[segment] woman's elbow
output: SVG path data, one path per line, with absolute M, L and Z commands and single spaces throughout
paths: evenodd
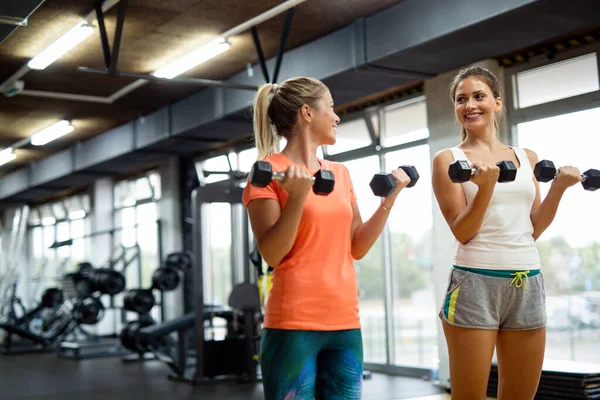
M 456 239 L 460 244 L 464 245 L 468 244 L 473 237 L 474 236 L 460 235 L 454 234 L 454 235 Z
M 353 259 L 357 261 L 361 260 L 365 256 L 367 252 L 359 250 L 359 249 L 352 248 L 351 253 Z
M 274 268 L 280 264 L 283 258 L 275 254 L 270 254 L 270 252 L 261 250 L 260 245 L 259 248 L 259 252 L 266 264 Z

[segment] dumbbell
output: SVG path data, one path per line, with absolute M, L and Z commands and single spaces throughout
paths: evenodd
M 126 310 L 138 313 L 143 314 L 150 312 L 156 303 L 155 298 L 153 294 L 151 289 L 129 289 L 125 294 L 123 300 L 123 308 Z
M 477 169 L 471 167 L 468 161 L 464 160 L 457 160 L 449 165 L 448 174 L 453 183 L 463 183 L 468 181 L 477 173 Z M 500 173 L 497 182 L 511 182 L 516 179 L 517 169 L 513 162 L 509 160 L 497 162 L 496 165 L 500 168 Z
M 153 274 L 152 277 L 152 288 L 156 289 L 160 291 L 169 291 L 173 290 L 177 288 L 180 282 L 180 278 L 178 270 L 170 266 L 159 267 Z
M 395 179 L 392 174 L 378 173 L 373 176 L 373 177 L 369 185 L 372 190 L 374 195 L 380 197 L 386 197 L 390 195 L 394 190 L 397 184 Z M 413 187 L 419 179 L 419 175 L 415 167 L 407 165 L 397 167 L 403 170 L 407 174 L 410 179 L 410 183 L 405 187 Z
M 253 166 L 250 173 L 250 183 L 255 186 L 260 187 L 265 187 L 270 184 L 272 180 L 283 181 L 285 177 L 285 172 L 273 172 L 271 164 L 269 162 L 261 161 L 256 161 Z M 313 192 L 318 195 L 328 195 L 334 190 L 334 176 L 332 172 L 328 170 L 318 170 L 312 178 L 313 184 Z
M 534 166 L 534 175 L 539 182 L 548 182 L 555 178 L 557 170 L 553 162 L 548 160 L 541 160 Z M 582 174 L 582 185 L 585 190 L 594 191 L 600 188 L 600 171 L 595 169 L 589 169 Z
M 99 298 L 89 296 L 81 299 L 74 304 L 72 313 L 75 321 L 81 324 L 90 325 L 95 325 L 102 319 L 104 315 L 105 309 L 102 303 Z

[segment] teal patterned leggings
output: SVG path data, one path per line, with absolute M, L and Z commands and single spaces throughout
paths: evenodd
M 336 331 L 310 331 L 271 329 L 266 328 L 262 333 L 260 363 L 262 372 L 265 400 L 350 400 L 360 399 L 363 373 L 363 360 L 362 337 L 360 329 Z

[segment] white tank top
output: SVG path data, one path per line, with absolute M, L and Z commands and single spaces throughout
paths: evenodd
M 537 247 L 533 238 L 533 227 L 530 216 L 536 193 L 533 178 L 533 171 L 526 153 L 522 148 L 512 148 L 520 162 L 515 181 L 509 182 L 497 183 L 480 228 L 476 235 L 465 245 L 457 241 L 457 247 L 454 258 L 454 265 L 472 268 L 502 270 L 531 270 L 540 268 L 540 261 Z M 461 184 L 463 188 L 467 204 L 471 203 L 478 190 L 478 185 L 468 181 Z M 455 147 L 450 149 L 455 160 L 468 160 L 465 154 L 461 149 Z

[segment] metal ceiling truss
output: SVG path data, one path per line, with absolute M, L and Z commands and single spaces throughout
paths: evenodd
M 275 63 L 273 75 L 273 79 L 269 80 L 269 75 L 265 57 L 264 55 L 256 26 L 253 26 L 251 30 L 253 39 L 259 62 L 266 83 L 275 83 L 277 82 L 284 54 L 292 20 L 294 13 L 294 8 L 290 8 L 287 12 L 282 31 L 280 39 L 279 48 Z
M 128 0 L 120 0 L 118 7 L 117 22 L 115 29 L 115 35 L 112 50 L 110 48 L 104 18 L 104 12 L 102 8 L 103 0 L 97 0 L 95 7 L 106 70 L 101 70 L 78 66 L 77 71 L 87 73 L 99 74 L 116 77 L 124 77 L 133 78 L 164 83 L 175 83 L 204 86 L 205 87 L 215 87 L 255 91 L 259 88 L 256 86 L 232 83 L 223 81 L 195 78 L 180 77 L 170 78 L 162 78 L 149 74 L 143 74 L 127 72 L 118 72 L 117 67 L 127 6 L 128 6 Z

